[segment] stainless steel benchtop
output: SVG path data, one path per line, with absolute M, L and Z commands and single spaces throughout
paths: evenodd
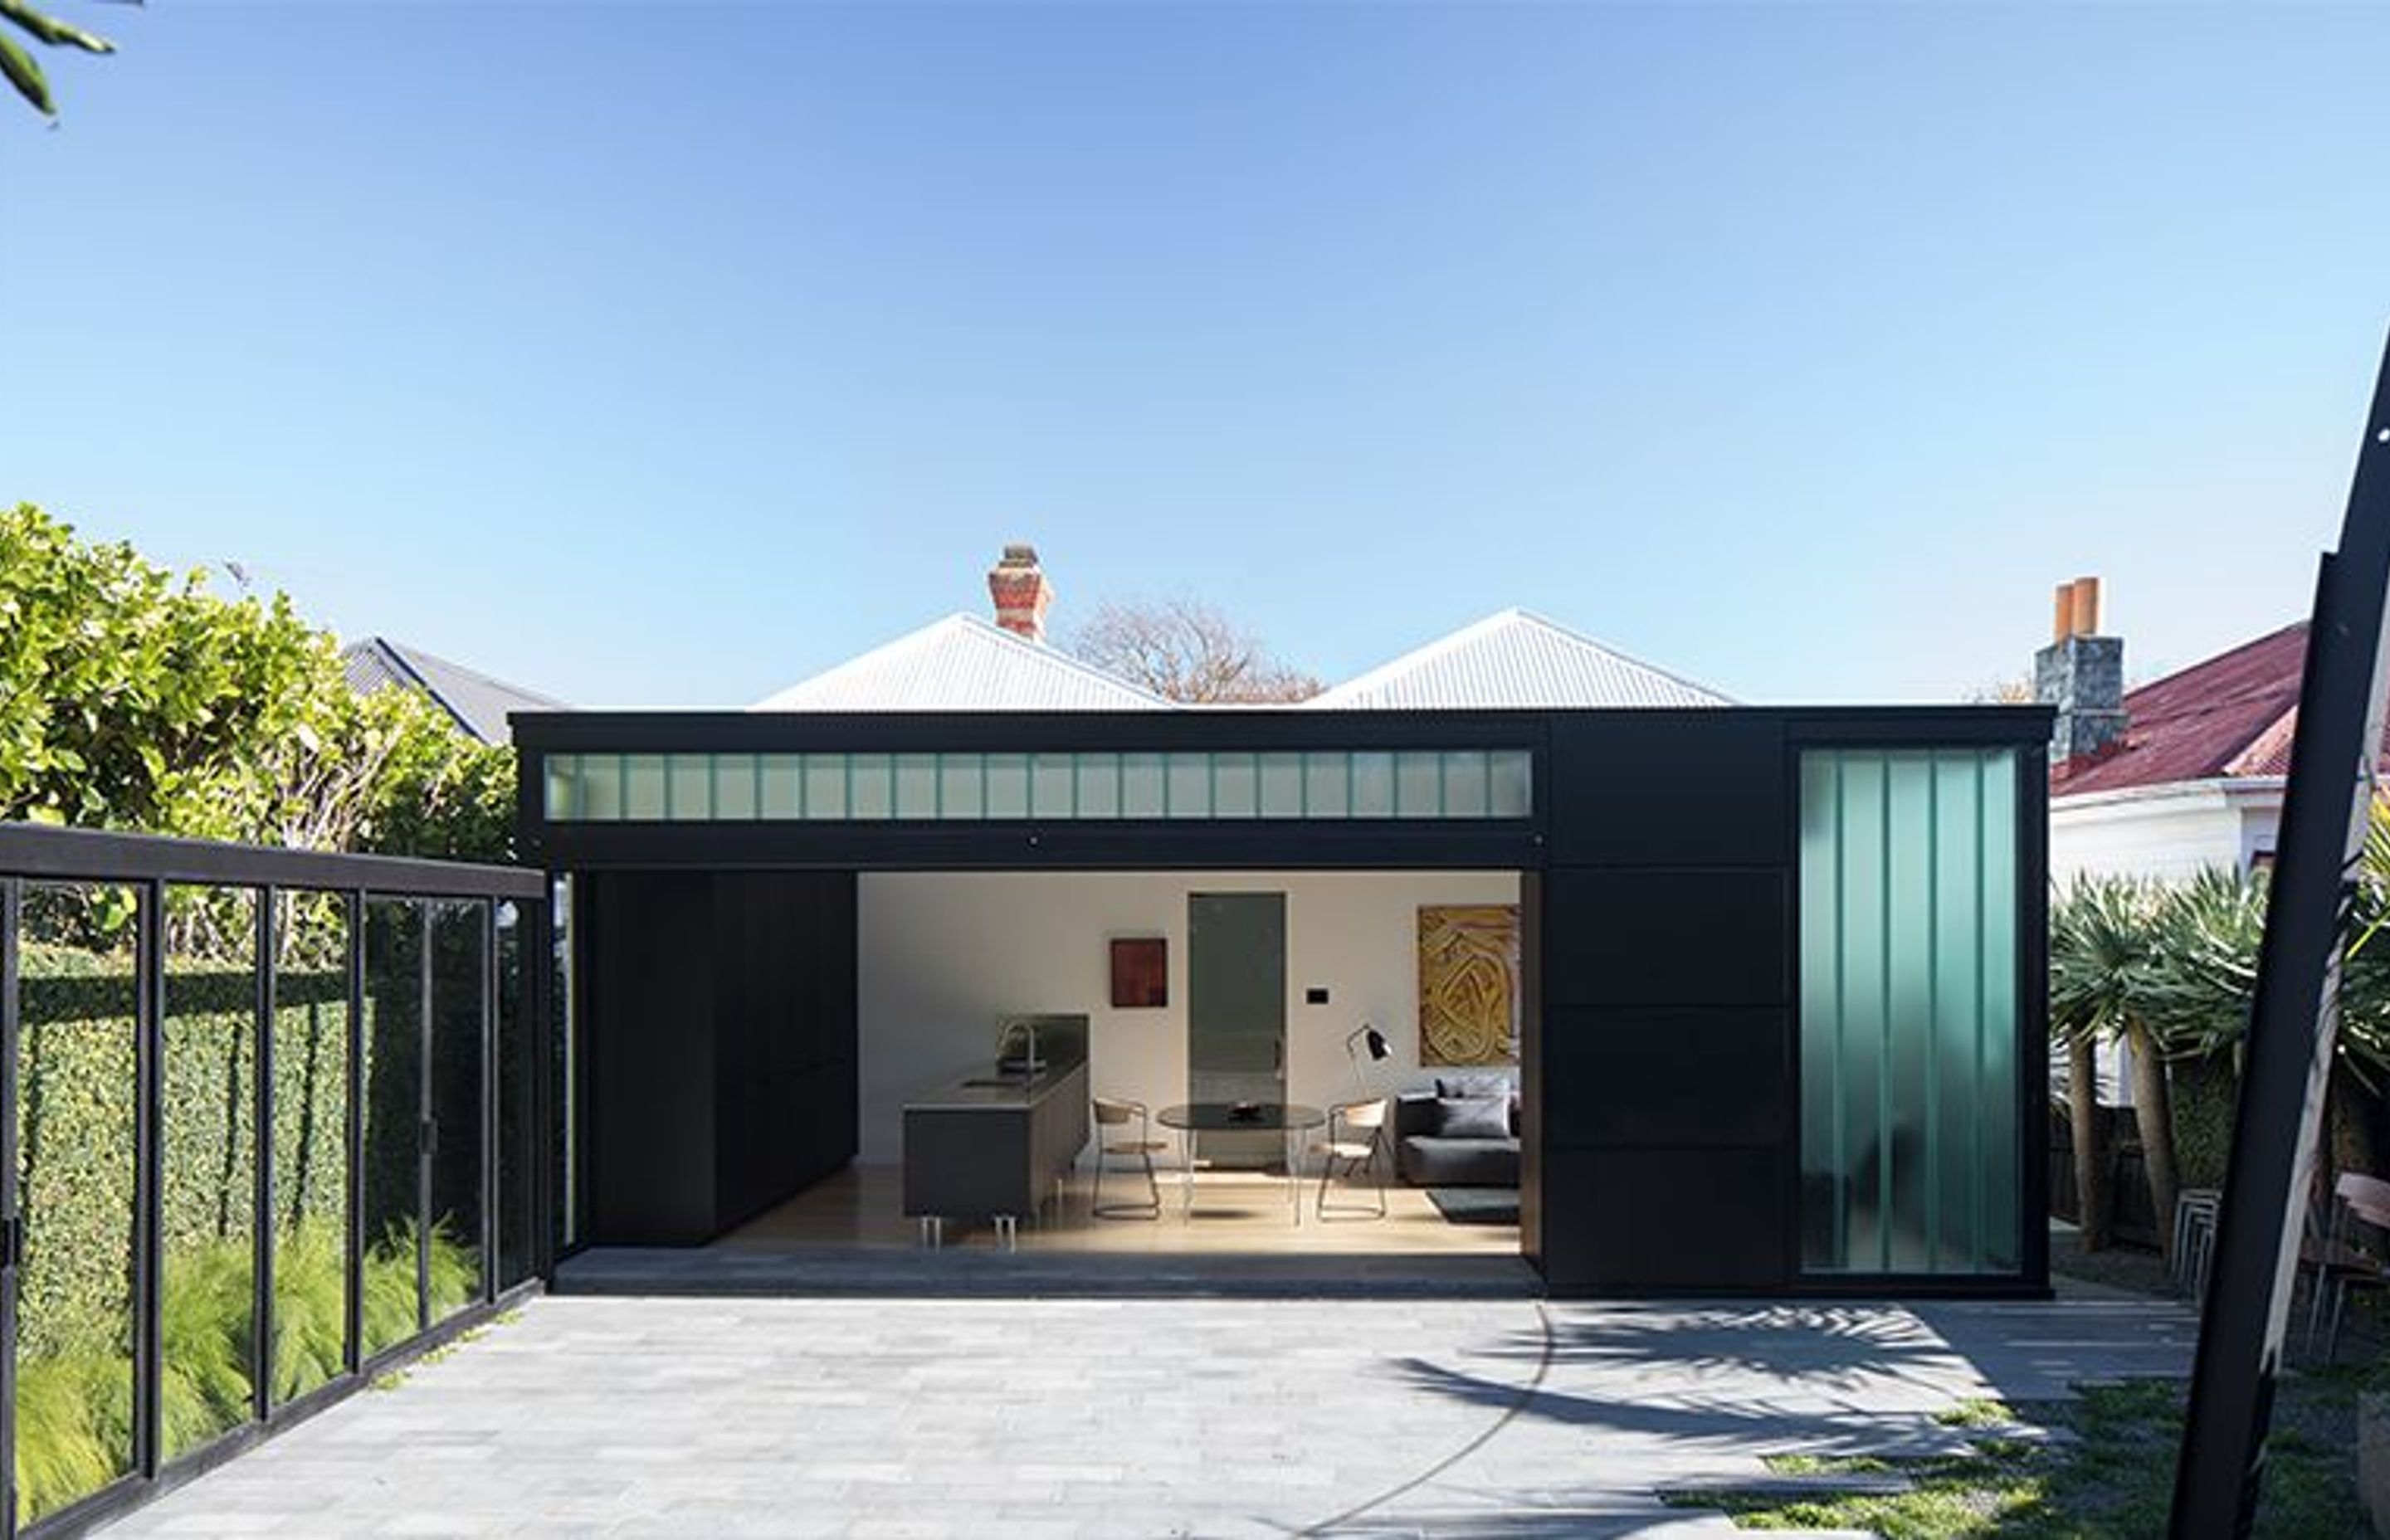
M 1085 1060 L 1076 1059 L 1053 1064 L 1033 1076 L 997 1075 L 993 1069 L 936 1089 L 904 1104 L 904 1111 L 923 1110 L 948 1111 L 1027 1109 L 1047 1098 L 1085 1069 Z M 984 1084 L 978 1082 L 1001 1079 L 1003 1084 Z

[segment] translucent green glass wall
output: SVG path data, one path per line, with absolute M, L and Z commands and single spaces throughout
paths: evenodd
M 2008 750 L 1809 751 L 1802 756 L 1800 872 L 1803 1263 L 1810 1274 L 2014 1274 L 2021 1266 L 2017 917 L 2018 758 Z
M 1518 751 L 1094 752 L 556 754 L 546 760 L 545 815 L 559 822 L 797 820 L 815 821 L 951 820 L 1525 818 L 1531 814 L 1531 754 Z

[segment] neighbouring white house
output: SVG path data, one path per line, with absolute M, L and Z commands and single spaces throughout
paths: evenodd
M 2049 760 L 2049 874 L 2062 888 L 2079 875 L 2121 875 L 2166 881 L 2185 880 L 2208 866 L 2243 873 L 2269 864 L 2274 853 L 2296 715 L 2308 626 L 2294 622 L 2127 692 L 2122 689 L 2122 639 L 2098 635 L 2097 580 L 2085 579 L 2060 590 L 2066 612 L 2059 636 L 2037 660 L 2037 696 L 2060 709 Z M 2088 603 L 2071 600 L 2088 584 Z
M 2123 687 L 2122 638 L 2099 635 L 2099 580 L 2085 577 L 2059 588 L 2054 641 L 2036 658 L 2036 698 L 2057 708 L 2049 758 L 2049 874 L 2059 891 L 2080 877 L 2120 876 L 2165 882 L 2184 881 L 2209 867 L 2245 874 L 2273 860 L 2295 725 L 2308 626 L 2304 621 L 2291 624 L 2127 692 Z M 2111 1105 L 2130 1105 L 2129 1068 L 2120 1045 L 2101 1053 L 2101 1100 Z

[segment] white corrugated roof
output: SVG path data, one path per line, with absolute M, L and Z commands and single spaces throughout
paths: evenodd
M 978 617 L 957 613 L 758 701 L 752 710 L 821 712 L 970 712 L 1170 710 L 1174 704 L 1052 648 L 1025 639 Z
M 1731 703 L 1727 697 L 1623 655 L 1583 635 L 1526 610 L 1512 609 L 1499 612 L 1320 694 L 1303 704 L 1320 709 L 1461 710 L 1473 708 L 1571 709 L 1720 706 Z

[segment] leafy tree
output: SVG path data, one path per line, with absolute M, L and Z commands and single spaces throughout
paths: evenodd
M 0 513 L 0 818 L 250 841 L 292 847 L 505 859 L 511 841 L 512 751 L 473 742 L 424 696 L 394 689 L 359 698 L 347 685 L 333 637 L 301 622 L 285 596 L 228 601 L 207 592 L 203 572 L 175 578 L 121 543 L 88 544 L 33 505 Z
M 115 52 L 112 42 L 58 20 L 35 8 L 28 0 L 0 0 L 0 20 L 45 45 L 75 48 L 96 55 Z M 0 28 L 0 71 L 21 97 L 42 114 L 55 119 L 56 108 L 45 76 L 33 58 L 6 28 Z
M 1275 658 L 1261 641 L 1212 607 L 1195 600 L 1177 599 L 1160 602 L 1106 602 L 1069 639 L 1068 649 L 1080 659 L 1166 699 L 1191 703 L 1286 703 L 1308 699 L 1321 691 L 1320 680 Z

